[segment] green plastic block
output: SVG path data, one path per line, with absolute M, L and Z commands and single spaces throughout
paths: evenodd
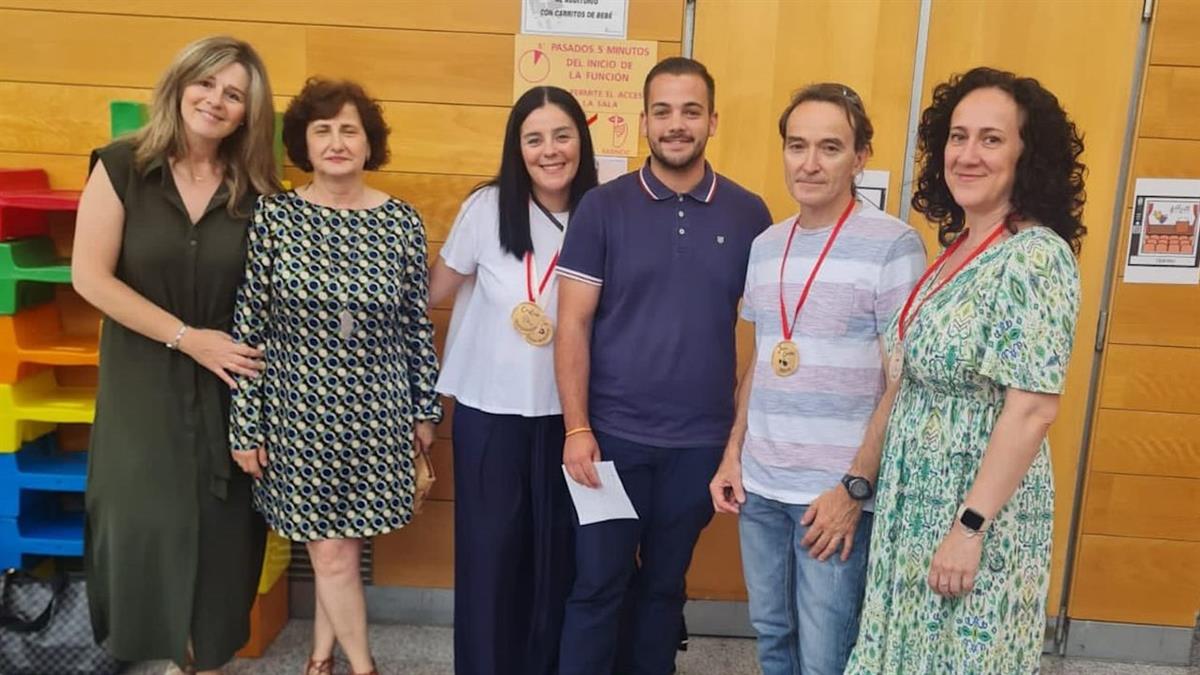
M 145 103 L 130 101 L 110 101 L 110 122 L 112 139 L 139 130 L 148 120 L 148 107 Z
M 0 242 L 0 314 L 13 314 L 19 309 L 53 299 L 55 289 L 49 284 L 61 284 L 70 283 L 70 262 L 57 257 L 52 240 L 42 237 L 37 237 L 4 242 Z

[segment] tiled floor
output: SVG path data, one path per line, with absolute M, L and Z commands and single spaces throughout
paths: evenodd
M 381 675 L 452 675 L 452 630 L 444 627 L 398 625 L 372 625 L 370 637 Z M 753 640 L 743 639 L 699 638 L 693 637 L 689 651 L 681 653 L 677 662 L 680 675 L 758 675 Z M 262 659 L 238 660 L 226 669 L 226 675 L 299 675 L 305 662 L 311 622 L 292 620 Z M 1044 657 L 1042 675 L 1200 675 L 1200 666 L 1175 667 L 1110 663 Z M 162 675 L 166 664 L 142 664 L 127 671 L 128 675 Z M 342 664 L 337 672 L 341 675 L 348 669 Z

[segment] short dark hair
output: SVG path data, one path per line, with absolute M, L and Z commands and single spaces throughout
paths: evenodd
M 531 113 L 545 105 L 556 105 L 572 120 L 580 140 L 579 166 L 570 186 L 569 207 L 572 211 L 586 192 L 598 184 L 594 150 L 586 115 L 575 97 L 566 90 L 551 86 L 538 86 L 526 91 L 513 106 L 507 121 L 499 171 L 495 177 L 480 187 L 491 186 L 497 187 L 499 192 L 499 236 L 502 249 L 520 259 L 534 249 L 530 232 L 529 209 L 532 193 L 532 182 L 522 154 L 520 131 L 522 125 Z
M 715 111 L 715 83 L 713 78 L 706 68 L 701 62 L 689 58 L 676 56 L 666 58 L 654 65 L 645 77 L 643 89 L 643 99 L 644 109 L 648 111 L 650 87 L 653 80 L 660 75 L 694 75 L 700 77 L 707 86 L 709 113 Z
M 381 105 L 366 93 L 362 86 L 350 80 L 331 80 L 313 77 L 307 80 L 304 87 L 290 103 L 283 117 L 282 139 L 290 160 L 303 171 L 311 172 L 313 167 L 308 155 L 306 136 L 307 127 L 312 121 L 334 118 L 347 103 L 353 104 L 361 117 L 363 128 L 367 137 L 370 155 L 363 167 L 367 170 L 374 170 L 386 164 L 390 156 L 387 141 L 390 130 L 384 119 Z
M 917 157 L 919 169 L 916 181 L 917 186 L 911 201 L 913 208 L 938 225 L 940 242 L 947 246 L 965 226 L 965 211 L 955 202 L 944 177 L 944 157 L 953 111 L 970 92 L 982 88 L 993 88 L 1003 91 L 1013 99 L 1021 112 L 1020 134 L 1023 150 L 1017 164 L 1011 200 L 1014 213 L 1008 224 L 1011 230 L 1020 219 L 1029 219 L 1052 229 L 1078 253 L 1086 230 L 1081 220 L 1085 197 L 1086 166 L 1078 160 L 1084 150 L 1082 136 L 1055 96 L 1034 79 L 987 67 L 977 67 L 965 73 L 955 75 L 934 89 L 932 103 L 923 111 L 918 131 Z
M 782 140 L 786 143 L 788 119 L 794 110 L 803 103 L 813 101 L 830 103 L 842 109 L 853 132 L 855 152 L 872 151 L 873 126 L 866 112 L 860 96 L 850 87 L 840 83 L 826 82 L 808 85 L 794 93 L 790 102 L 779 118 L 779 132 Z

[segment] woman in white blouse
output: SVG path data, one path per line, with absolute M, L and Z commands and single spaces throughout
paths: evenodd
M 554 373 L 553 351 L 556 299 L 555 265 L 571 209 L 597 181 L 593 149 L 583 110 L 571 94 L 557 87 L 535 87 L 517 100 L 508 118 L 499 174 L 466 198 L 433 270 L 430 286 L 430 306 L 456 295 L 437 391 L 456 400 L 453 427 L 455 490 L 455 665 L 457 675 L 546 675 L 556 672 L 561 618 L 574 567 L 569 498 L 561 469 L 564 430 Z

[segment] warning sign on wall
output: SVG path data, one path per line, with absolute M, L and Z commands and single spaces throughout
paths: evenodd
M 596 154 L 632 157 L 636 155 L 638 134 L 638 116 L 642 109 L 642 87 L 645 76 L 657 61 L 657 43 L 652 41 L 631 41 L 527 35 L 516 35 L 515 40 L 514 85 L 513 94 L 514 100 L 533 86 L 556 86 L 568 90 L 578 99 L 588 118 Z
M 628 13 L 628 0 L 522 0 L 522 19 L 521 32 L 557 35 L 591 36 L 622 39 L 626 37 Z

